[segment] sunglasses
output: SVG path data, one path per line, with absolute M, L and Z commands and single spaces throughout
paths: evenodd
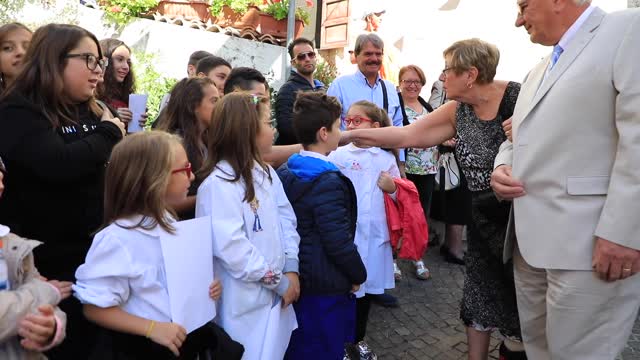
M 171 171 L 171 175 L 172 174 L 183 172 L 190 178 L 192 174 L 192 170 L 191 163 L 188 163 L 185 167 L 177 169 Z
M 307 52 L 299 53 L 300 54 L 296 55 L 296 59 L 299 61 L 303 61 L 304 59 L 308 57 L 311 61 L 312 60 L 316 58 L 316 53 L 312 51 Z
M 355 116 L 350 116 L 346 117 L 343 121 L 346 126 L 348 126 L 352 124 L 355 126 L 359 126 L 362 122 L 369 122 L 373 123 L 373 120 L 372 120 L 368 118 L 357 115 Z

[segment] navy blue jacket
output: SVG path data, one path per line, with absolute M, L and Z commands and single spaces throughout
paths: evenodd
M 303 91 L 316 91 L 325 90 L 325 85 L 320 81 L 315 78 L 313 87 L 310 82 L 295 71 L 291 71 L 290 78 L 281 87 L 278 91 L 275 102 L 275 113 L 278 133 L 278 137 L 276 141 L 276 145 L 287 145 L 299 143 L 293 129 L 293 108 L 298 92 Z
M 316 158 L 295 154 L 284 164 L 277 171 L 289 200 L 293 206 L 297 219 L 297 230 L 301 238 L 299 248 L 299 269 L 302 294 L 327 295 L 349 293 L 353 284 L 363 284 L 366 279 L 366 269 L 354 243 L 355 230 L 357 217 L 357 202 L 355 190 L 350 180 L 346 177 L 332 163 Z

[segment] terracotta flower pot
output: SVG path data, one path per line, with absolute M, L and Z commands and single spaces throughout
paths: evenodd
M 270 14 L 260 13 L 260 23 L 258 31 L 262 34 L 267 35 L 271 35 L 275 37 L 282 38 L 286 38 L 287 34 L 287 19 L 275 20 Z M 294 38 L 300 37 L 304 28 L 304 23 L 300 20 L 296 20 L 295 23 L 294 34 Z
M 222 6 L 222 13 L 215 18 L 215 23 L 222 27 L 226 27 L 233 26 L 237 22 L 239 22 L 242 18 L 242 14 L 236 12 L 226 5 Z
M 242 29 L 248 27 L 256 30 L 260 22 L 260 9 L 256 6 L 249 6 L 246 13 L 243 14 L 240 19 L 231 25 L 235 28 Z
M 198 19 L 204 22 L 206 22 L 211 19 L 211 14 L 209 9 L 209 5 L 206 1 L 198 0 L 189 1 L 185 0 L 162 0 L 158 2 L 157 10 L 161 15 L 176 16 L 183 16 L 185 19 L 194 20 Z

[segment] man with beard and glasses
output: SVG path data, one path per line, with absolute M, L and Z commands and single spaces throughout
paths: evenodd
M 314 91 L 325 90 L 325 85 L 320 81 L 313 78 L 317 63 L 316 54 L 311 41 L 305 38 L 297 38 L 289 45 L 288 50 L 293 68 L 290 76 L 288 80 L 279 90 L 276 98 L 275 107 L 275 112 L 277 123 L 278 137 L 276 141 L 276 145 L 288 145 L 299 143 L 294 133 L 292 123 L 292 115 L 293 107 L 297 94 L 302 91 Z

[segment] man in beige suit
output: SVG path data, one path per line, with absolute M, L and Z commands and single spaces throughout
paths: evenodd
M 522 334 L 528 359 L 613 359 L 623 349 L 640 308 L 640 275 L 634 275 L 640 268 L 640 11 L 630 10 L 608 14 L 584 0 L 517 0 L 520 11 L 515 25 L 526 28 L 532 42 L 554 47 L 553 52 L 530 71 L 523 84 L 512 120 L 513 142 L 505 142 L 496 158 L 492 186 L 498 198 L 513 201 L 505 252 L 506 259 L 513 255 Z

